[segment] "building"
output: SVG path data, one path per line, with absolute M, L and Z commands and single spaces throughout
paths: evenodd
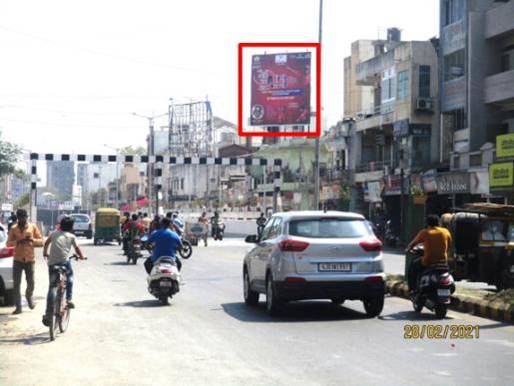
M 441 97 L 440 101 L 441 117 L 441 161 L 451 166 L 448 172 L 438 172 L 437 179 L 442 182 L 438 187 L 438 198 L 431 203 L 432 209 L 453 205 L 459 206 L 465 202 L 497 198 L 490 194 L 487 175 L 489 165 L 494 162 L 495 154 L 494 144 L 497 136 L 514 132 L 514 1 L 510 0 L 440 0 L 440 81 Z M 496 190 L 496 194 L 503 192 Z
M 47 186 L 55 191 L 61 201 L 71 201 L 73 196 L 73 186 L 75 182 L 75 177 L 74 162 L 70 161 L 52 161 L 47 163 Z
M 433 162 L 439 162 L 439 114 L 437 101 L 439 96 L 437 45 L 437 41 L 402 41 L 400 30 L 390 27 L 386 40 L 362 40 L 352 43 L 352 55 L 345 59 L 345 111 L 347 118 L 342 124 L 349 137 L 348 167 L 352 168 L 352 185 L 350 209 L 372 217 L 376 211 L 386 211 L 399 232 L 401 226 L 407 219 L 401 217 L 406 211 L 406 196 L 416 175 Z

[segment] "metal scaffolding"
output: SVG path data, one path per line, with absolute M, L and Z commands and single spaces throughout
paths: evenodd
M 175 104 L 170 99 L 169 112 L 169 140 L 171 153 L 181 156 L 199 157 L 200 156 L 214 156 L 213 118 L 211 106 L 209 101 L 194 102 L 182 104 Z

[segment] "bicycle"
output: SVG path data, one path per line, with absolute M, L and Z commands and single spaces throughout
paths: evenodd
M 66 294 L 66 286 L 67 282 L 66 267 L 58 265 L 56 266 L 52 266 L 51 269 L 58 274 L 58 279 L 52 285 L 52 287 L 49 292 L 49 300 L 50 310 L 52 310 L 52 314 L 48 321 L 48 325 L 50 334 L 50 339 L 51 341 L 55 340 L 56 333 L 58 328 L 60 333 L 64 333 L 68 328 L 71 310 L 67 307 Z M 78 256 L 74 254 L 70 259 L 80 260 Z

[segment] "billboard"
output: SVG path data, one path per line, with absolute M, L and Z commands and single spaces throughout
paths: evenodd
M 500 158 L 514 157 L 514 133 L 508 133 L 510 134 L 498 135 L 496 138 L 496 143 L 497 157 Z
M 250 124 L 254 126 L 269 125 L 310 125 L 311 57 L 311 52 L 252 55 Z

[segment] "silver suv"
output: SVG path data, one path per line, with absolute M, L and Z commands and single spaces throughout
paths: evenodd
M 365 218 L 359 214 L 334 211 L 330 212 L 314 211 L 294 211 L 274 214 L 267 222 L 260 239 L 255 236 L 248 236 L 245 241 L 256 245 L 244 258 L 243 270 L 244 300 L 247 305 L 257 305 L 260 294 L 266 294 L 266 307 L 270 315 L 278 314 L 285 302 L 306 299 L 329 299 L 340 305 L 346 300 L 362 300 L 367 314 L 371 317 L 379 315 L 383 309 L 385 289 L 381 242 L 375 237 L 371 228 Z

